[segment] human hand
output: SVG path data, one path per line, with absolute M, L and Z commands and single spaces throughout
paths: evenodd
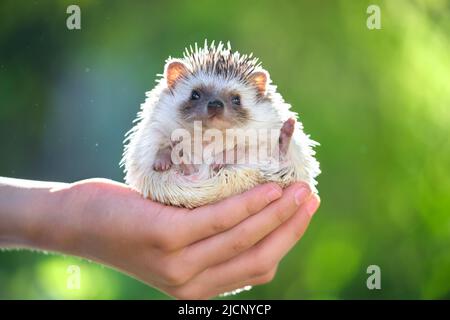
M 57 188 L 51 191 L 53 210 L 47 208 L 47 213 L 28 224 L 28 246 L 84 257 L 112 267 L 130 275 L 177 298 L 186 299 L 208 298 L 249 285 L 255 285 L 272 281 L 279 261 L 301 237 L 320 201 L 305 184 L 295 184 L 283 191 L 275 184 L 260 185 L 243 194 L 232 197 L 217 203 L 191 210 L 166 206 L 147 200 L 124 184 L 102 179 L 91 179 Z

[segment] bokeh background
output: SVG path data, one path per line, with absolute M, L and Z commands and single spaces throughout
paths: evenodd
M 185 46 L 208 39 L 230 41 L 233 47 L 243 53 L 254 52 L 261 60 L 284 97 L 298 111 L 308 133 L 322 144 L 317 150 L 323 173 L 318 179 L 322 205 L 305 236 L 282 262 L 275 281 L 232 298 L 319 299 L 363 299 L 450 298 L 450 54 L 450 1 L 205 1 L 17 1 L 1 0 L 0 5 L 0 176 L 69 182 L 92 177 L 103 177 L 123 181 L 123 174 L 118 164 L 121 157 L 123 136 L 130 127 L 146 92 L 154 86 L 155 75 L 162 72 L 164 61 L 168 56 L 180 56 Z M 0 252 L 0 298 L 9 299 L 147 299 L 168 297 L 137 281 L 100 265 L 72 257 L 21 251 Z M 81 30 L 68 30 L 66 8 L 70 3 L 81 6 Z M 380 5 L 382 30 L 369 30 L 366 26 L 368 4 Z M 367 267 L 373 263 L 381 268 L 381 290 L 367 290 Z M 81 290 L 69 290 L 66 286 L 68 265 L 80 265 L 81 272 Z

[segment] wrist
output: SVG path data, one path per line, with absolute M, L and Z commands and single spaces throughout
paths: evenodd
M 55 222 L 55 217 L 59 208 L 63 202 L 63 192 L 58 191 L 63 189 L 68 185 L 59 183 L 39 182 L 16 179 L 0 178 L 0 247 L 23 248 L 28 248 L 48 250 L 52 250 L 52 239 L 57 236 L 61 231 Z
M 65 227 L 61 222 L 64 212 L 64 205 L 68 191 L 65 186 L 61 188 L 53 188 L 34 190 L 34 194 L 31 196 L 32 202 L 28 207 L 24 216 L 25 223 L 22 226 L 20 233 L 25 243 L 26 247 L 37 249 L 53 251 L 60 251 L 61 239 L 65 231 Z

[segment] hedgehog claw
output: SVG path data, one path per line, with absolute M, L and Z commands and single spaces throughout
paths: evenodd
M 156 171 L 166 171 L 170 169 L 172 165 L 170 149 L 164 149 L 166 150 L 162 150 L 158 151 L 155 161 L 153 165 L 153 169 Z
M 210 165 L 212 166 L 211 167 L 213 171 L 217 172 L 221 169 L 225 167 L 225 164 L 221 163 L 214 163 Z
M 154 170 L 157 171 L 166 171 L 170 169 L 172 165 L 172 163 L 163 159 L 157 159 L 154 164 L 153 167 Z

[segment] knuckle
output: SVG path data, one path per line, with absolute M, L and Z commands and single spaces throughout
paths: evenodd
M 274 269 L 269 272 L 265 274 L 258 279 L 255 284 L 265 284 L 270 282 L 273 281 L 274 278 L 276 274 L 276 270 Z
M 174 236 L 164 232 L 162 233 L 156 233 L 154 236 L 154 244 L 157 249 L 167 252 L 171 251 L 177 248 L 177 242 Z
M 235 198 L 236 204 L 237 202 L 236 210 L 239 214 L 240 215 L 245 216 L 249 216 L 253 214 L 254 211 L 255 213 L 254 204 L 255 200 L 253 199 L 255 198 L 254 194 L 254 190 L 251 190 L 246 193 L 238 195 Z
M 217 217 L 212 224 L 212 228 L 215 233 L 219 233 L 227 229 L 229 224 L 226 218 L 222 217 Z
M 293 234 L 294 238 L 295 241 L 299 241 L 303 235 L 303 229 L 297 228 L 298 229 L 294 230 Z
M 243 209 L 245 216 L 250 216 L 255 210 L 253 208 L 252 204 L 247 202 L 244 205 Z
M 178 286 L 182 285 L 188 281 L 188 277 L 184 276 L 182 272 L 170 271 L 165 271 L 163 275 L 165 281 L 168 285 L 173 286 Z
M 295 228 L 295 230 L 293 232 L 294 241 L 299 241 L 302 237 L 303 236 L 306 229 L 308 225 L 308 222 L 305 223 L 307 224 L 303 224 Z
M 278 224 L 282 224 L 286 219 L 286 214 L 287 208 L 277 207 L 275 211 L 274 218 Z
M 168 291 L 168 293 L 176 299 L 179 300 L 197 300 L 205 298 L 201 295 L 201 293 L 189 287 L 182 287 L 184 286 L 177 288 Z
M 250 236 L 248 231 L 244 230 L 239 231 L 239 236 L 235 238 L 232 244 L 232 252 L 236 254 L 241 252 L 247 249 L 252 246 L 251 236 Z
M 253 270 L 253 275 L 251 276 L 258 277 L 262 277 L 269 273 L 273 266 L 271 262 L 270 264 L 270 261 L 265 261 L 261 262 L 256 265 L 255 266 Z
M 277 263 L 277 262 L 270 258 L 264 255 L 264 253 L 260 250 L 255 256 L 253 260 L 255 263 L 253 269 L 252 277 L 262 277 L 269 273 L 276 267 Z
M 238 239 L 236 240 L 235 240 L 232 246 L 232 249 L 233 253 L 239 253 L 243 251 L 250 246 L 248 240 L 242 239 Z
M 260 202 L 260 200 L 256 201 L 252 198 L 248 199 L 243 199 L 244 203 L 243 208 L 243 210 L 246 216 L 250 216 L 254 214 L 259 211 L 260 203 L 262 203 L 263 201 Z
M 179 268 L 179 264 L 171 261 L 163 265 L 161 275 L 165 283 L 170 286 L 180 286 L 184 284 L 189 281 L 190 277 L 190 275 L 185 271 L 181 268 Z

